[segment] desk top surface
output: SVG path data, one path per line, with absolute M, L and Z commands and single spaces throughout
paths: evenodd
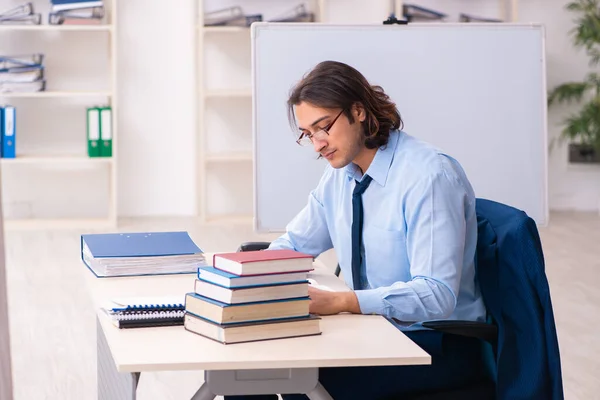
M 117 329 L 102 312 L 98 312 L 98 317 L 118 370 L 122 372 L 132 372 L 178 370 L 220 370 L 243 369 L 329 367 L 338 366 L 409 365 L 430 364 L 431 357 L 382 316 L 342 314 L 322 317 L 321 324 L 322 335 L 225 345 L 187 331 L 181 326 L 149 328 Z M 178 296 L 193 291 L 195 278 L 194 274 L 111 278 L 97 278 L 82 265 L 87 278 L 87 284 L 96 310 L 112 298 L 131 296 Z M 311 277 L 319 284 L 337 291 L 349 290 L 342 281 L 316 261 Z

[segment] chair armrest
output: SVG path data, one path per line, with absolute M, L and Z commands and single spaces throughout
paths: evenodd
M 240 246 L 237 251 L 239 252 L 248 251 L 253 251 L 264 250 L 268 248 L 270 244 L 270 242 L 245 242 L 240 245 Z
M 481 339 L 493 344 L 497 341 L 497 326 L 492 324 L 472 321 L 454 320 L 441 320 L 439 321 L 427 321 L 422 324 L 424 327 L 447 333 L 476 338 Z

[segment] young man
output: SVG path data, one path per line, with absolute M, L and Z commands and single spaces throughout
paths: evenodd
M 427 330 L 420 325 L 423 321 L 442 319 L 485 321 L 485 308 L 475 278 L 474 263 L 477 235 L 474 192 L 463 170 L 457 161 L 433 147 L 402 132 L 402 121 L 395 105 L 380 87 L 370 85 L 362 74 L 350 66 L 339 62 L 327 61 L 319 64 L 294 88 L 288 101 L 290 121 L 299 129 L 297 143 L 311 146 L 329 163 L 318 185 L 309 196 L 308 203 L 289 224 L 284 235 L 272 242 L 270 249 L 289 248 L 316 256 L 334 247 L 345 281 L 353 292 L 331 292 L 309 287 L 310 312 L 323 315 L 345 312 L 383 315 L 432 355 L 432 366 L 352 368 L 321 368 L 320 381 L 334 399 L 381 399 L 431 389 L 459 386 L 484 378 L 479 341 Z M 306 399 L 305 395 L 285 395 L 285 399 Z M 247 396 L 252 399 L 275 399 L 270 396 Z

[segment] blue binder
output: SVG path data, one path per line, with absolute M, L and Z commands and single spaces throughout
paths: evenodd
M 85 234 L 81 235 L 81 255 L 83 263 L 98 277 L 132 276 L 145 275 L 197 273 L 197 268 L 207 264 L 202 250 L 197 246 L 186 232 L 136 232 L 134 233 L 119 233 Z
M 4 106 L 1 110 L 2 117 L 1 118 L 1 133 L 2 141 L 1 158 L 15 158 L 16 156 L 15 144 L 16 134 L 16 111 L 15 107 L 11 106 Z
M 118 233 L 88 234 L 81 235 L 82 243 L 85 242 L 90 251 L 91 255 L 95 258 L 149 257 L 156 256 L 170 256 L 190 254 L 198 254 L 202 252 L 200 248 L 193 242 L 188 233 L 183 232 L 152 232 Z

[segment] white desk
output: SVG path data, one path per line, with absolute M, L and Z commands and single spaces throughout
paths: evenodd
M 343 314 L 323 317 L 321 321 L 322 335 L 316 336 L 224 345 L 184 330 L 183 326 L 128 329 L 117 329 L 100 311 L 97 315 L 98 323 L 98 399 L 134 400 L 140 372 L 176 370 L 205 370 L 205 381 L 192 400 L 213 399 L 217 395 L 275 393 L 305 393 L 313 400 L 327 400 L 332 399 L 318 381 L 318 368 L 340 366 L 411 365 L 432 363 L 430 356 L 384 318 L 376 315 L 359 315 Z M 166 296 L 182 294 L 193 291 L 195 275 L 182 275 L 116 278 L 96 278 L 87 270 L 88 285 L 96 309 L 111 298 L 129 296 Z M 310 277 L 333 290 L 349 290 L 342 281 L 316 262 L 315 270 Z

